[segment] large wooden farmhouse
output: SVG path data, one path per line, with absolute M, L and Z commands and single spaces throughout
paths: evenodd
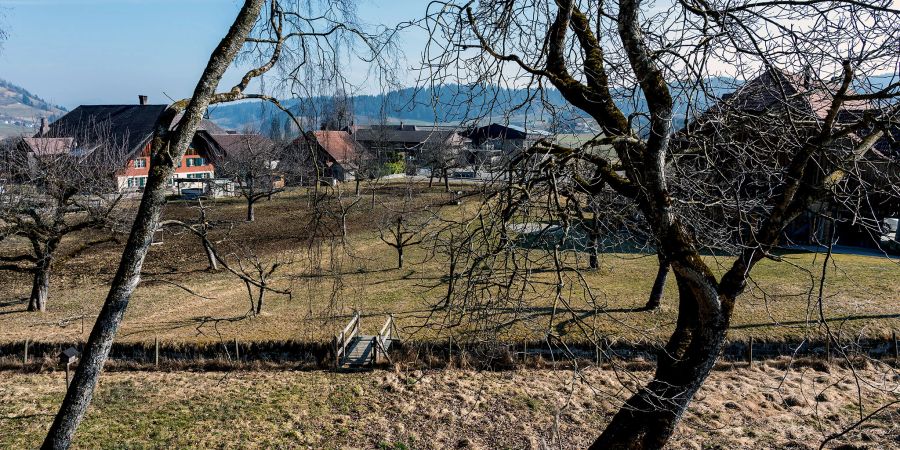
M 81 105 L 51 124 L 42 126 L 41 131 L 24 142 L 37 152 L 39 148 L 46 148 L 48 142 L 54 142 L 53 149 L 65 142 L 69 152 L 82 153 L 90 150 L 84 148 L 79 141 L 94 142 L 101 140 L 110 140 L 115 143 L 111 146 L 125 153 L 116 159 L 126 161 L 123 168 L 116 173 L 116 185 L 120 191 L 140 190 L 145 186 L 149 172 L 149 153 L 154 127 L 167 106 L 146 104 L 146 97 L 141 96 L 138 105 Z M 179 164 L 169 184 L 175 190 L 179 188 L 205 188 L 208 180 L 215 178 L 215 158 L 221 151 L 214 135 L 225 134 L 224 130 L 204 119 L 189 148 Z

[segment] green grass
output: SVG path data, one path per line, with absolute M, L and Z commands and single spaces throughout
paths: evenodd
M 243 223 L 244 203 L 235 199 L 214 203 L 212 219 L 235 221 L 233 235 L 252 246 L 264 259 L 291 253 L 296 262 L 276 277 L 276 287 L 292 287 L 293 298 L 269 294 L 260 317 L 248 317 L 249 302 L 244 284 L 227 273 L 204 272 L 205 258 L 195 238 L 188 235 L 165 235 L 164 244 L 151 248 L 142 281 L 128 308 L 118 339 L 123 342 L 152 342 L 156 337 L 166 342 L 195 342 L 288 340 L 325 340 L 338 332 L 354 309 L 364 312 L 363 332 L 376 332 L 390 312 L 396 316 L 404 339 L 441 340 L 475 325 L 452 329 L 442 326 L 445 312 L 432 310 L 446 292 L 446 263 L 440 255 L 434 256 L 428 240 L 408 251 L 405 269 L 397 270 L 394 251 L 378 239 L 374 228 L 380 210 L 372 211 L 365 200 L 351 217 L 350 234 L 344 247 L 331 248 L 326 241 L 310 246 L 303 238 L 310 215 L 303 192 L 290 192 L 258 205 L 256 224 Z M 668 284 L 661 310 L 650 312 L 630 311 L 644 304 L 656 272 L 656 257 L 651 255 L 602 254 L 600 271 L 582 270 L 584 283 L 572 271 L 564 274 L 568 306 L 560 304 L 553 323 L 555 331 L 571 340 L 598 335 L 613 339 L 661 341 L 671 332 L 677 312 L 675 283 Z M 55 268 L 47 314 L 24 313 L 30 281 L 26 274 L 0 273 L 0 296 L 9 300 L 0 303 L 0 340 L 78 341 L 86 338 L 106 294 L 121 251 L 121 244 L 107 243 L 70 257 L 60 257 Z M 817 297 L 823 255 L 785 254 L 785 262 L 763 261 L 753 270 L 751 288 L 736 302 L 730 339 L 784 340 L 819 336 Z M 828 271 L 823 308 L 832 328 L 848 336 L 885 337 L 900 326 L 897 305 L 900 294 L 900 264 L 889 259 L 836 254 Z M 510 311 L 490 315 L 490 324 L 501 324 L 494 337 L 502 340 L 542 339 L 550 324 L 556 281 L 546 254 L 532 276 L 533 284 L 521 301 L 499 304 Z M 188 203 L 176 202 L 167 206 L 166 217 L 188 219 L 195 213 Z M 565 251 L 563 263 L 583 269 L 587 266 L 587 255 Z M 728 258 L 706 258 L 719 274 L 728 267 Z M 443 208 L 442 213 L 458 217 L 471 206 Z M 84 237 L 75 236 L 62 244 L 71 251 Z M 425 194 L 437 202 L 444 195 L 438 187 Z M 379 200 L 398 201 L 385 193 Z M 204 296 L 197 297 L 172 282 Z

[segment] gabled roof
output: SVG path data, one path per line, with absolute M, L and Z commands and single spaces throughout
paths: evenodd
M 790 73 L 774 68 L 768 70 L 741 86 L 732 94 L 726 95 L 678 134 L 689 130 L 693 132 L 720 121 L 724 112 L 735 112 L 748 115 L 760 115 L 770 112 L 788 111 L 820 120 L 824 119 L 832 107 L 834 95 L 840 88 L 840 82 L 835 80 L 824 83 L 811 79 L 809 75 Z M 873 110 L 876 106 L 868 101 L 860 100 L 844 101 L 836 119 L 837 124 L 852 124 L 862 117 L 863 112 Z M 892 127 L 886 135 L 877 141 L 874 147 L 876 155 L 898 155 L 896 137 L 900 135 L 900 129 Z M 856 142 L 870 131 L 860 129 L 861 131 L 848 137 Z M 856 93 L 851 89 L 848 94 Z
M 51 124 L 47 133 L 34 137 L 78 137 L 83 140 L 97 141 L 102 137 L 96 135 L 101 124 L 108 122 L 108 129 L 102 130 L 109 133 L 108 138 L 114 140 L 116 144 L 130 153 L 141 150 L 153 134 L 155 124 L 159 117 L 166 109 L 167 105 L 82 105 L 62 117 Z
M 38 157 L 49 156 L 53 156 L 71 153 L 74 149 L 74 138 L 27 138 L 22 138 L 22 142 L 28 147 L 26 149 Z
M 151 138 L 157 121 L 166 109 L 168 105 L 82 105 L 50 124 L 49 129 L 44 135 L 38 133 L 34 138 L 75 138 L 80 141 L 97 142 L 102 139 L 111 139 L 115 147 L 123 149 L 130 155 L 140 152 Z M 198 130 L 213 133 L 225 133 L 222 129 L 208 120 L 203 120 Z M 177 124 L 177 117 L 171 125 Z M 97 134 L 103 133 L 104 137 Z
M 536 139 L 551 136 L 548 132 L 540 130 L 528 129 L 512 125 L 504 125 L 496 123 L 491 124 L 475 128 L 469 132 L 469 136 L 476 145 L 480 145 L 483 141 L 496 139 L 509 140 L 519 140 Z
M 231 158 L 237 158 L 251 151 L 255 154 L 270 154 L 275 145 L 272 140 L 259 134 L 243 134 L 227 133 L 223 132 L 218 134 L 210 132 L 210 137 L 218 144 L 219 150 L 222 154 L 214 156 L 226 159 Z
M 377 128 L 359 128 L 353 134 L 354 140 L 362 142 L 375 142 L 398 143 L 410 148 L 427 144 L 441 144 L 453 139 L 457 134 L 455 131 L 440 129 L 419 130 L 413 129 L 394 129 L 386 127 L 381 127 Z
M 363 149 L 347 131 L 329 131 L 321 130 L 310 132 L 321 148 L 336 162 L 343 165 L 352 164 L 361 156 Z
M 725 108 L 751 114 L 761 114 L 778 107 L 785 107 L 795 112 L 813 115 L 823 120 L 832 106 L 833 95 L 839 88 L 839 82 L 831 81 L 824 83 L 811 79 L 808 75 L 789 73 L 773 67 L 741 86 L 732 94 L 725 96 L 708 111 L 715 114 Z M 872 108 L 868 101 L 846 101 L 842 106 L 842 111 L 858 111 Z

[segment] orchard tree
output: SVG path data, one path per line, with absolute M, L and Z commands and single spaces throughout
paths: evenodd
M 477 2 L 431 2 L 427 17 L 433 40 L 425 57 L 436 81 L 528 87 L 535 97 L 546 98 L 543 87 L 554 87 L 569 104 L 588 114 L 603 131 L 587 144 L 571 148 L 543 141 L 529 149 L 518 175 L 489 196 L 476 222 L 481 230 L 484 255 L 467 277 L 492 288 L 503 284 L 497 277 L 523 277 L 522 270 L 490 271 L 488 260 L 509 263 L 516 248 L 502 225 L 522 215 L 548 217 L 566 227 L 572 215 L 573 199 L 612 195 L 617 204 L 633 205 L 667 272 L 670 267 L 678 291 L 678 316 L 673 334 L 658 353 L 654 377 L 628 399 L 600 434 L 592 448 L 663 448 L 722 351 L 735 304 L 740 301 L 756 265 L 765 258 L 775 259 L 779 243 L 794 220 L 824 203 L 849 210 L 854 224 L 872 227 L 879 222 L 874 194 L 898 201 L 894 155 L 872 150 L 897 128 L 900 13 L 891 1 L 723 1 L 687 0 L 660 5 L 638 0 L 484 0 Z M 730 257 L 718 276 L 703 255 L 712 252 Z M 723 96 L 719 74 L 734 77 L 733 96 Z M 501 302 L 501 295 L 473 295 L 470 300 Z M 885 74 L 886 84 L 873 83 L 868 74 Z M 562 274 L 558 252 L 551 252 L 553 266 Z
M 247 132 L 243 134 L 231 134 L 215 136 L 216 141 L 220 143 L 225 152 L 217 166 L 219 175 L 233 180 L 239 193 L 245 199 L 247 206 L 246 219 L 249 223 L 255 221 L 255 206 L 258 201 L 264 199 L 269 199 L 274 195 L 284 191 L 284 180 L 279 170 L 279 162 L 281 153 L 273 141 L 259 134 Z
M 386 63 L 382 56 L 386 49 L 382 34 L 372 34 L 357 26 L 350 1 L 341 0 L 304 2 L 303 5 L 275 0 L 245 0 L 225 36 L 213 51 L 191 97 L 172 103 L 158 119 L 151 142 L 149 176 L 117 271 L 110 284 L 110 290 L 82 352 L 81 359 L 64 399 L 44 442 L 43 448 L 64 449 L 70 446 L 75 432 L 86 412 L 93 395 L 98 379 L 134 290 L 140 281 L 141 270 L 154 234 L 158 228 L 167 190 L 167 183 L 192 140 L 209 106 L 215 104 L 250 99 L 269 101 L 283 111 L 288 111 L 268 93 L 248 93 L 250 83 L 278 66 L 291 92 L 299 91 L 292 84 L 300 85 L 303 81 L 292 76 L 302 67 L 332 67 L 338 59 L 333 43 L 337 40 L 363 41 L 362 48 L 354 48 L 355 52 L 369 51 L 367 60 L 377 64 Z M 243 49 L 245 65 L 258 61 L 258 65 L 245 72 L 238 83 L 223 92 L 217 90 L 223 75 Z M 172 127 L 172 122 L 180 113 L 182 118 Z
M 113 214 L 123 195 L 117 192 L 115 173 L 125 167 L 127 148 L 115 142 L 109 130 L 109 122 L 86 124 L 83 130 L 72 130 L 70 138 L 33 138 L 11 139 L 4 142 L 0 151 L 0 175 L 6 182 L 0 202 L 0 238 L 8 243 L 13 252 L 0 257 L 1 269 L 32 274 L 33 281 L 27 311 L 46 311 L 50 289 L 51 272 L 63 239 L 72 234 L 89 229 L 101 229 L 113 223 Z M 90 245 L 105 241 L 86 239 L 86 244 Z M 24 247 L 15 245 L 20 239 L 28 242 Z

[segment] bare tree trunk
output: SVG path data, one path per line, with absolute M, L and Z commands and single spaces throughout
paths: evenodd
M 91 401 L 101 371 L 106 360 L 133 292 L 140 280 L 140 273 L 165 201 L 166 181 L 174 171 L 174 162 L 180 160 L 191 142 L 207 108 L 224 73 L 233 61 L 256 22 L 264 0 L 246 0 L 229 31 L 214 51 L 186 108 L 179 126 L 168 136 L 170 123 L 183 105 L 168 108 L 157 124 L 151 151 L 152 162 L 147 184 L 116 274 L 111 283 L 110 290 L 82 353 L 81 361 L 76 370 L 59 411 L 42 445 L 42 449 L 67 449 Z
M 449 176 L 449 170 L 445 168 L 443 171 L 444 179 L 445 190 L 446 192 L 450 192 Z
M 653 380 L 628 399 L 590 449 L 660 449 L 665 445 L 697 391 L 707 378 L 717 359 L 725 340 L 729 313 L 724 310 L 723 304 L 730 303 L 721 299 L 714 281 L 705 279 L 689 269 L 680 269 L 674 266 L 679 290 L 679 315 L 675 331 L 664 349 L 659 352 L 657 369 Z
M 590 243 L 591 247 L 589 251 L 589 268 L 595 270 L 599 268 L 599 240 L 597 234 L 593 231 L 590 232 L 591 237 L 591 241 Z
M 207 239 L 203 239 L 203 245 L 206 255 L 208 259 L 208 271 L 218 271 L 218 264 L 217 259 L 211 244 Z
M 255 200 L 248 199 L 247 208 L 247 222 L 254 222 L 255 220 Z
M 397 247 L 398 269 L 402 269 L 404 261 L 403 256 L 403 252 L 404 250 L 402 245 Z
M 356 197 L 359 197 L 361 194 L 361 180 L 358 178 L 356 178 L 355 181 L 355 193 Z
M 653 310 L 659 308 L 662 299 L 667 278 L 670 268 L 669 264 L 660 254 L 659 259 L 658 271 L 649 297 L 649 299 L 643 309 L 648 310 Z
M 55 238 L 51 238 L 43 245 L 38 241 L 33 240 L 32 243 L 35 252 L 38 257 L 34 271 L 33 284 L 29 300 L 28 312 L 45 312 L 49 293 L 50 276 L 52 260 L 59 243 L 59 239 Z
M 261 312 L 263 305 L 264 297 L 266 289 L 264 284 L 260 287 L 259 288 L 259 292 L 256 307 L 255 314 L 257 315 L 261 314 Z
M 46 263 L 40 262 L 34 273 L 33 284 L 28 307 L 28 311 L 33 312 L 45 312 L 49 292 L 50 272 L 49 261 Z

